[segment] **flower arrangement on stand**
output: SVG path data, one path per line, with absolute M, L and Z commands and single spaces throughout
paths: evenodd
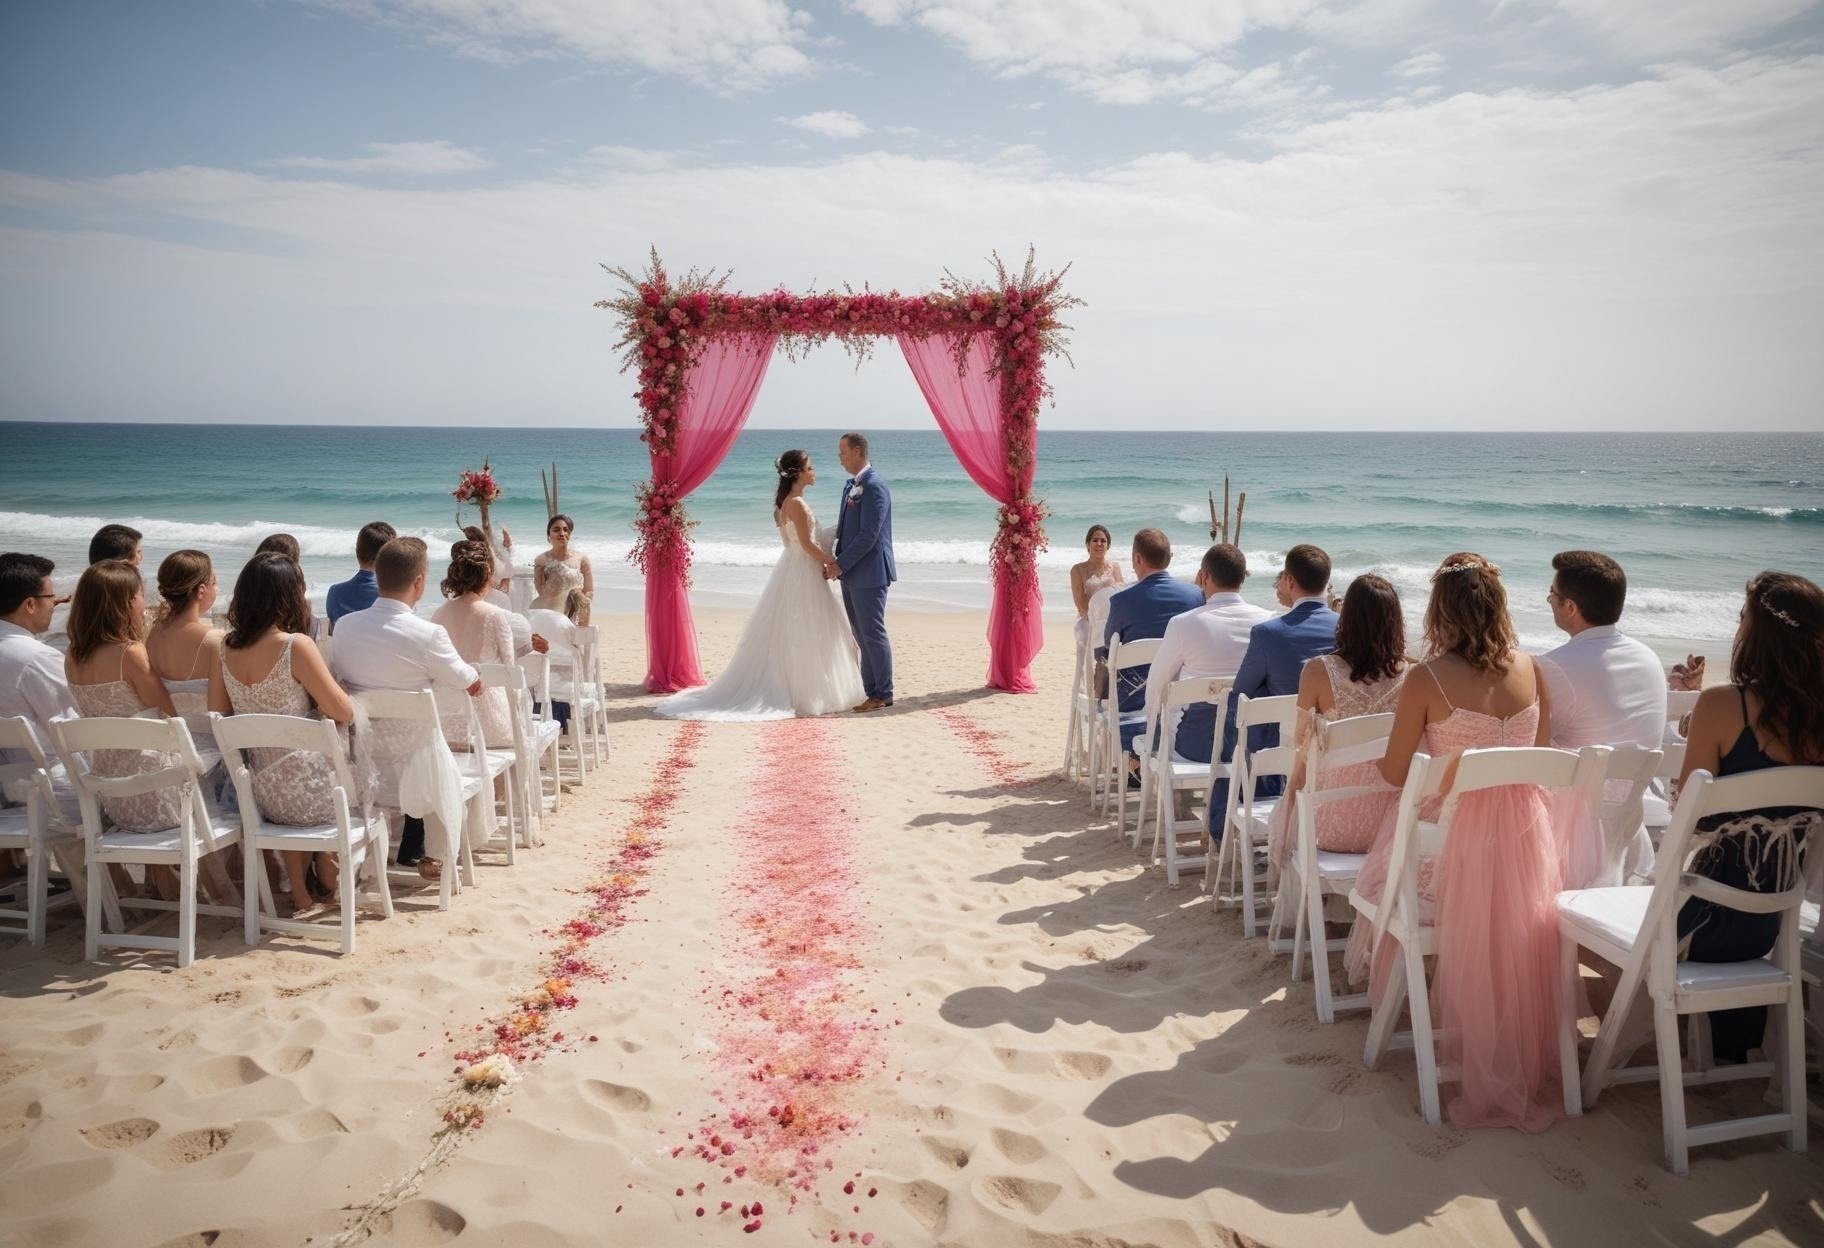
M 457 526 L 462 528 L 461 507 L 466 504 L 472 504 L 479 510 L 483 529 L 489 528 L 489 510 L 492 504 L 502 496 L 503 491 L 492 474 L 490 462 L 485 458 L 481 470 L 465 470 L 460 473 L 458 483 L 452 494 L 457 504 Z
M 636 485 L 636 516 L 633 525 L 638 536 L 627 558 L 643 573 L 648 573 L 656 559 L 667 553 L 676 559 L 689 585 L 689 569 L 692 559 L 689 532 L 697 524 L 688 514 L 673 482 L 648 482 Z

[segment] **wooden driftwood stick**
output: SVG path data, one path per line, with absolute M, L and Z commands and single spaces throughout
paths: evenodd
M 548 519 L 558 513 L 557 480 L 557 466 L 554 461 L 551 466 L 550 478 L 547 483 L 545 470 L 541 468 L 541 486 L 544 496 Z
M 1243 490 L 1239 495 L 1235 511 L 1233 536 L 1229 540 L 1239 546 L 1241 539 L 1242 517 L 1247 495 Z
M 1208 492 L 1208 504 L 1210 519 L 1210 533 L 1212 542 L 1218 541 L 1220 529 L 1212 490 Z
M 1230 527 L 1229 523 L 1230 509 L 1230 476 L 1225 472 L 1224 485 L 1224 497 L 1222 517 L 1222 534 L 1220 540 L 1227 543 L 1230 539 Z

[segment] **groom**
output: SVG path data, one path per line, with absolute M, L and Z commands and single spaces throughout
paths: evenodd
M 888 588 L 896 578 L 892 541 L 891 498 L 885 484 L 869 463 L 867 437 L 851 432 L 839 439 L 839 460 L 850 476 L 844 487 L 836 534 L 833 563 L 826 565 L 826 576 L 840 579 L 843 602 L 860 654 L 860 667 L 866 700 L 852 709 L 862 713 L 894 705 L 892 657 L 884 620 Z

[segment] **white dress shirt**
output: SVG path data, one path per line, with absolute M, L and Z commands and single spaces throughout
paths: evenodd
M 1146 690 L 1146 714 L 1149 721 L 1162 705 L 1167 686 L 1174 680 L 1234 676 L 1247 650 L 1252 627 L 1271 617 L 1272 612 L 1244 601 L 1239 592 L 1220 592 L 1210 596 L 1202 606 L 1180 614 L 1169 621 L 1156 656 L 1149 669 Z
M 444 628 L 413 613 L 412 608 L 399 600 L 381 597 L 373 606 L 341 617 L 337 623 L 331 655 L 332 670 L 340 683 L 351 693 L 372 690 L 422 690 L 438 684 L 467 690 L 479 678 L 475 669 L 461 658 Z
M 29 724 L 48 759 L 55 760 L 55 756 L 47 726 L 54 717 L 77 714 L 66 678 L 63 653 L 45 643 L 23 626 L 0 620 L 0 718 L 23 717 Z
M 1550 696 L 1550 745 L 1571 750 L 1593 745 L 1636 746 L 1651 750 L 1661 749 L 1667 722 L 1668 688 L 1662 662 L 1649 647 L 1610 626 L 1591 626 L 1541 658 L 1540 665 Z M 1651 841 L 1643 825 L 1624 857 L 1624 872 L 1650 873 L 1654 857 Z M 1591 882 L 1597 885 L 1626 883 L 1609 872 Z M 1606 795 L 1612 800 L 1625 796 L 1625 787 L 1617 785 Z M 1649 792 L 1648 805 L 1664 799 Z

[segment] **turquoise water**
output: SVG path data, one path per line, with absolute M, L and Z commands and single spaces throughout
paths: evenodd
M 1763 567 L 1784 567 L 1824 581 L 1824 435 L 1094 433 L 1042 433 L 1037 491 L 1054 509 L 1046 585 L 1048 610 L 1069 610 L 1066 574 L 1090 522 L 1107 523 L 1121 545 L 1141 525 L 1163 526 L 1178 546 L 1184 576 L 1208 539 L 1205 494 L 1227 471 L 1248 500 L 1242 543 L 1257 571 L 1269 572 L 1287 545 L 1312 540 L 1329 550 L 1342 576 L 1373 568 L 1392 578 L 1416 615 L 1430 569 L 1448 552 L 1473 548 L 1503 565 L 1524 639 L 1542 645 L 1553 637 L 1543 598 L 1555 550 L 1593 546 L 1621 559 L 1631 578 L 1626 628 L 1667 648 L 1692 641 L 1715 653 L 1733 631 L 1744 578 Z M 459 470 L 490 456 L 508 494 L 495 512 L 529 559 L 545 520 L 537 470 L 558 462 L 562 507 L 574 516 L 608 610 L 638 610 L 638 577 L 626 562 L 633 484 L 644 475 L 645 451 L 631 430 L 98 425 L 0 424 L 5 493 L 0 503 L 0 548 L 37 550 L 76 572 L 92 530 L 105 520 L 125 520 L 146 532 L 147 566 L 181 545 L 203 548 L 232 570 L 267 532 L 288 530 L 303 542 L 306 570 L 316 591 L 349 572 L 354 529 L 376 517 L 441 544 L 451 540 L 456 520 L 449 494 Z M 873 460 L 893 488 L 901 583 L 892 601 L 899 610 L 982 607 L 993 510 L 934 429 L 875 433 Z M 745 432 L 717 475 L 689 501 L 698 524 L 694 598 L 701 604 L 750 602 L 778 551 L 770 520 L 774 456 L 792 446 L 808 447 L 822 472 L 812 505 L 830 521 L 844 474 L 835 461 L 836 430 Z M 1249 597 L 1270 599 L 1270 574 L 1251 581 Z

